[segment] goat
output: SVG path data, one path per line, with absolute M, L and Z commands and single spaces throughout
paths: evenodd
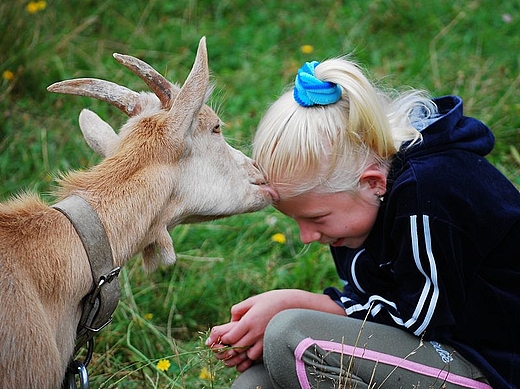
M 152 269 L 160 263 L 170 264 L 175 261 L 175 254 L 169 230 L 179 224 L 191 223 L 259 210 L 270 204 L 275 194 L 265 183 L 263 176 L 252 160 L 226 143 L 221 132 L 221 120 L 205 103 L 211 92 L 205 38 L 200 41 L 193 67 L 182 88 L 172 84 L 147 64 L 133 57 L 114 54 L 116 59 L 145 81 L 155 93 L 138 93 L 113 83 L 97 79 L 76 79 L 53 84 L 48 89 L 55 92 L 88 96 L 108 102 L 131 116 L 118 133 L 91 111 L 83 110 L 80 116 L 80 125 L 88 145 L 105 158 L 89 170 L 68 173 L 61 176 L 55 194 L 59 201 L 73 195 L 83 198 L 94 209 L 106 232 L 115 266 L 120 266 L 142 251 L 144 267 Z M 59 388 L 64 379 L 65 372 L 73 354 L 77 327 L 82 313 L 84 297 L 91 291 L 94 282 L 86 252 L 76 231 L 65 215 L 47 204 L 36 194 L 27 193 L 13 198 L 0 206 L 0 387 L 5 388 Z

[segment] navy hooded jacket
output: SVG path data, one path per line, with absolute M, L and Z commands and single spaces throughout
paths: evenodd
M 358 249 L 343 247 L 331 248 L 339 276 L 345 283 L 343 291 L 328 287 L 324 292 L 344 307 L 347 315 L 362 319 L 369 313 L 369 320 L 402 328 L 418 336 L 450 345 L 482 371 L 495 389 L 520 387 L 520 193 L 503 175 L 483 157 L 493 149 L 494 138 L 490 130 L 478 120 L 463 116 L 462 100 L 454 95 L 434 100 L 439 110 L 439 118 L 422 131 L 423 141 L 408 148 L 404 146 L 393 158 L 387 181 L 387 190 L 373 229 L 362 247 Z

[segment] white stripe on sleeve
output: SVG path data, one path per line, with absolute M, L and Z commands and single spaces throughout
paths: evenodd
M 419 233 L 417 222 L 417 215 L 410 216 L 412 248 L 415 264 L 420 273 L 425 277 L 425 282 L 419 300 L 411 318 L 404 325 L 409 328 L 417 323 L 420 313 L 426 310 L 424 319 L 414 332 L 415 335 L 420 335 L 427 327 L 433 315 L 437 301 L 438 301 L 439 291 L 436 265 L 432 250 L 429 221 L 429 217 L 424 214 L 422 218 L 423 224 L 422 234 Z M 424 243 L 429 265 L 429 274 L 427 274 L 422 265 L 419 249 L 419 241 L 420 237 L 424 237 Z M 431 297 L 428 306 L 426 306 L 427 300 L 431 292 Z

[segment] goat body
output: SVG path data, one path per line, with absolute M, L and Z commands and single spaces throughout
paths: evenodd
M 105 158 L 97 165 L 83 172 L 71 172 L 60 179 L 56 194 L 59 200 L 74 194 L 84 198 L 96 212 L 106 231 L 111 247 L 115 266 L 121 266 L 136 254 L 142 252 L 144 265 L 152 269 L 161 262 L 168 264 L 175 262 L 175 252 L 168 230 L 179 224 L 203 221 L 258 210 L 268 205 L 275 194 L 265 183 L 264 177 L 251 160 L 225 142 L 220 129 L 221 120 L 205 103 L 210 91 L 205 38 L 201 38 L 193 69 L 181 89 L 173 85 L 145 63 L 132 57 L 115 54 L 116 59 L 143 79 L 155 93 L 138 93 L 107 81 L 92 79 L 69 80 L 49 86 L 50 91 L 94 97 L 108 102 L 131 116 L 118 133 L 91 111 L 83 110 L 80 116 L 80 126 L 89 145 Z M 0 387 L 5 388 L 59 388 L 63 380 L 66 368 L 72 356 L 77 326 L 82 312 L 82 299 L 91 290 L 93 282 L 88 259 L 78 235 L 69 221 L 62 213 L 46 204 L 35 194 L 24 194 L 0 205 Z

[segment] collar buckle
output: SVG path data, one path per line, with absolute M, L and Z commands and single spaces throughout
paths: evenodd
M 90 297 L 90 303 L 93 304 L 95 300 L 96 299 L 97 299 L 101 291 L 103 286 L 107 283 L 110 284 L 113 280 L 117 278 L 120 272 L 121 267 L 115 267 L 107 273 L 99 277 L 99 280 L 93 291 L 91 292 Z

